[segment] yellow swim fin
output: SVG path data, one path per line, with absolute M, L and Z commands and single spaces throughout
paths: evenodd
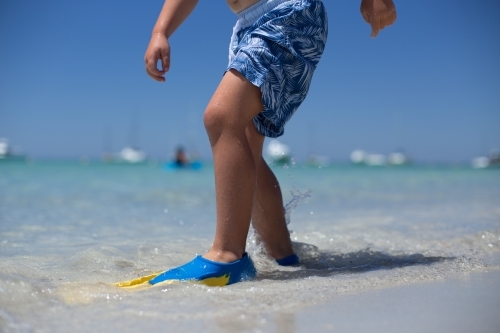
M 115 283 L 113 285 L 118 287 L 127 288 L 132 287 L 136 287 L 145 283 L 159 275 L 162 272 L 156 272 L 156 273 L 144 276 L 127 281 L 126 281 Z

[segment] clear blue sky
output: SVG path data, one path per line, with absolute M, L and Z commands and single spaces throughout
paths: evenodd
M 227 48 L 235 17 L 223 0 L 200 0 L 198 7 L 171 39 L 172 55 L 171 70 L 164 85 L 151 80 L 144 72 L 143 55 L 163 0 L 110 0 L 6 0 L 0 2 L 0 137 L 7 137 L 13 146 L 19 146 L 29 155 L 41 157 L 100 157 L 105 140 L 115 152 L 129 144 L 136 144 L 152 156 L 166 158 L 178 143 L 198 149 L 204 157 L 210 158 L 210 150 L 202 122 L 203 111 L 219 81 L 227 63 Z M 314 77 L 309 96 L 286 128 L 282 141 L 290 145 L 298 158 L 303 159 L 310 153 L 327 155 L 336 160 L 346 160 L 353 149 L 361 148 L 371 152 L 388 153 L 401 146 L 418 161 L 466 161 L 500 146 L 500 2 L 496 0 L 396 0 L 398 18 L 395 25 L 382 31 L 376 39 L 370 39 L 370 28 L 359 15 L 359 2 L 351 0 L 324 0 L 329 14 L 329 38 L 326 50 Z

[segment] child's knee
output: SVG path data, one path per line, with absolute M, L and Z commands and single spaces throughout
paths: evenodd
M 222 118 L 215 108 L 209 105 L 205 111 L 203 117 L 204 125 L 206 130 L 209 135 L 209 136 L 216 133 L 221 131 L 223 126 L 222 125 L 223 119 L 220 118 Z
M 239 121 L 235 118 L 234 111 L 232 112 L 226 108 L 222 107 L 217 103 L 210 103 L 206 109 L 204 113 L 204 125 L 206 130 L 209 135 L 218 135 L 223 131 L 229 129 L 238 129 L 239 125 Z

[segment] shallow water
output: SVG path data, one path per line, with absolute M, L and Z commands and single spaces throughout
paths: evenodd
M 289 331 L 287 315 L 341 294 L 450 278 L 459 275 L 498 269 L 500 254 L 500 170 L 476 170 L 446 167 L 364 168 L 345 166 L 317 168 L 296 165 L 288 167 L 277 166 L 273 168 L 281 182 L 285 203 L 290 203 L 290 226 L 294 247 L 302 262 L 301 267 L 291 268 L 280 267 L 267 257 L 253 235 L 248 238 L 248 249 L 260 273 L 256 280 L 221 288 L 213 288 L 187 283 L 159 286 L 138 290 L 126 290 L 113 287 L 113 283 L 182 264 L 210 247 L 214 231 L 215 204 L 212 171 L 210 165 L 197 172 L 167 172 L 157 165 L 107 165 L 96 163 L 85 166 L 69 162 L 43 162 L 32 164 L 0 163 L 0 325 L 6 332 L 66 332 L 70 326 L 75 332 L 134 331 L 148 329 L 233 332 L 242 331 Z

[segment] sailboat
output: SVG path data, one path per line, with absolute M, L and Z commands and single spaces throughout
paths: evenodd
M 0 138 L 0 161 L 19 161 L 24 160 L 27 158 L 25 156 L 21 155 L 15 154 L 10 147 L 7 138 Z
M 147 154 L 139 148 L 138 148 L 136 144 L 138 135 L 138 122 L 134 121 L 131 126 L 130 139 L 131 145 L 126 146 L 117 153 L 111 153 L 112 147 L 111 149 L 112 142 L 111 125 L 108 124 L 105 128 L 104 132 L 103 143 L 103 147 L 104 153 L 102 154 L 102 158 L 103 162 L 108 163 L 117 163 L 136 164 L 143 163 L 147 161 Z

